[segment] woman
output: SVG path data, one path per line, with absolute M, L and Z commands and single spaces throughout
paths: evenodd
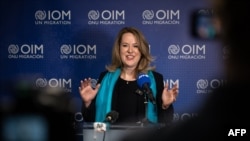
M 149 123 L 168 123 L 172 121 L 174 112 L 172 103 L 175 101 L 178 93 L 178 88 L 176 84 L 171 90 L 168 90 L 168 83 L 164 87 L 163 75 L 153 70 L 156 68 L 151 66 L 150 65 L 153 59 L 149 52 L 149 46 L 143 34 L 137 29 L 133 27 L 124 27 L 119 32 L 114 44 L 112 54 L 112 61 L 110 65 L 106 66 L 107 70 L 101 73 L 95 89 L 91 87 L 91 78 L 85 79 L 81 82 L 79 89 L 80 94 L 83 101 L 82 112 L 85 121 L 90 122 L 98 121 L 103 122 L 107 113 L 111 111 L 116 111 L 119 113 L 119 117 L 116 122 L 120 124 L 151 122 Z M 150 78 L 151 83 L 150 87 L 156 100 L 156 104 L 154 104 L 150 101 L 146 100 L 147 104 L 145 104 L 144 94 L 141 94 L 141 89 L 137 83 L 138 75 L 142 73 L 148 75 Z

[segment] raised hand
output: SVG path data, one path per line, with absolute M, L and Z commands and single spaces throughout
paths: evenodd
M 86 79 L 85 77 L 85 79 L 80 81 L 80 83 L 79 92 L 82 99 L 85 104 L 86 108 L 87 107 L 91 104 L 92 101 L 95 97 L 99 89 L 100 85 L 101 84 L 97 84 L 95 90 L 93 87 L 92 89 L 91 82 L 91 78 Z
M 163 90 L 162 95 L 162 100 L 163 102 L 162 107 L 163 109 L 167 109 L 169 105 L 170 105 L 174 102 L 175 102 L 178 95 L 178 88 L 177 84 L 174 85 L 172 89 L 168 89 L 168 83 L 166 83 Z

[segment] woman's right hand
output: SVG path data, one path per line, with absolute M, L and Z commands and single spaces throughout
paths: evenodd
M 87 107 L 91 104 L 92 101 L 95 97 L 99 89 L 100 85 L 101 84 L 97 84 L 95 90 L 93 87 L 92 89 L 91 82 L 91 78 L 86 79 L 85 77 L 85 79 L 80 81 L 80 83 L 79 92 L 82 99 L 85 104 L 86 108 Z

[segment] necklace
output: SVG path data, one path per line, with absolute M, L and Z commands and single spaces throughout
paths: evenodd
M 128 73 L 127 74 L 123 72 L 122 72 L 120 76 L 120 78 L 124 80 L 126 84 L 128 84 L 134 79 L 132 74 Z

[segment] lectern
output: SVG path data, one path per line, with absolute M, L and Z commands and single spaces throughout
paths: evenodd
M 106 123 L 102 123 L 98 124 L 97 122 L 97 125 L 99 127 L 94 127 L 96 124 L 94 123 L 84 123 L 83 126 L 83 141 L 120 141 L 123 137 L 133 133 L 133 132 L 137 132 L 141 130 L 150 129 L 158 129 L 159 126 L 149 126 L 147 127 L 139 125 L 115 125 L 109 124 L 103 125 Z M 103 130 L 102 129 L 102 128 L 107 128 Z M 107 127 L 104 127 L 105 126 Z M 96 129 L 97 128 L 99 129 Z

